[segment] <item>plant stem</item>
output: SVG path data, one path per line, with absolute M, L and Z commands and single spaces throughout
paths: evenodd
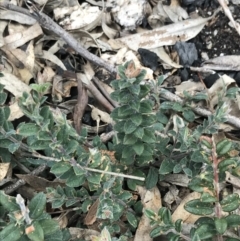
M 216 150 L 216 145 L 214 139 L 214 135 L 212 138 L 212 158 L 213 164 L 214 180 L 214 185 L 215 195 L 217 199 L 215 208 L 216 212 L 216 215 L 219 219 L 221 216 L 221 208 L 219 204 L 219 184 L 218 167 L 218 160 Z
M 72 166 L 76 166 L 82 169 L 93 172 L 105 174 L 127 178 L 142 181 L 146 180 L 142 177 L 139 177 L 131 175 L 127 175 L 119 173 L 105 171 L 91 168 L 85 167 L 80 166 L 76 161 L 75 159 L 71 159 L 70 164 L 71 162 Z M 60 159 L 59 159 L 51 157 L 47 157 L 42 155 L 38 153 L 35 153 L 31 155 L 33 156 L 41 159 L 55 161 L 55 162 L 59 162 L 62 160 Z
M 212 141 L 212 156 L 213 166 L 214 178 L 213 182 L 214 182 L 215 195 L 217 199 L 217 201 L 215 203 L 215 213 L 217 218 L 221 218 L 222 214 L 221 206 L 219 202 L 219 182 L 218 167 L 219 161 L 217 157 L 216 149 L 216 145 L 214 140 L 214 136 L 213 134 Z M 223 241 L 223 239 L 222 235 L 218 234 L 216 237 L 217 241 Z

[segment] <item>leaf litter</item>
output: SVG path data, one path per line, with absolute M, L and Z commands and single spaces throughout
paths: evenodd
M 232 3 L 229 8 L 224 1 L 218 0 L 227 16 L 226 18 L 215 1 L 206 1 L 206 6 L 196 4 L 197 0 L 187 4 L 174 0 L 169 5 L 163 1 L 131 0 L 117 1 L 113 0 L 103 1 L 86 0 L 80 6 L 77 1 L 71 1 L 70 7 L 61 1 L 50 2 L 44 0 L 37 2 L 39 8 L 47 14 L 52 13 L 51 18 L 66 30 L 88 50 L 109 65 L 116 67 L 130 60 L 134 60 L 137 69 L 143 69 L 147 71 L 145 81 L 156 80 L 159 75 L 166 76 L 167 87 L 175 88 L 175 97 L 179 102 L 185 91 L 195 95 L 200 93 L 207 94 L 209 102 L 202 101 L 201 107 L 207 110 L 213 111 L 218 101 L 218 92 L 225 88 L 238 87 L 240 83 L 240 69 L 239 46 L 234 44 L 239 42 L 240 26 L 236 17 L 240 11 L 239 3 Z M 52 85 L 47 91 L 51 104 L 57 108 L 55 115 L 59 119 L 62 112 L 68 115 L 68 120 L 74 123 L 76 129 L 80 134 L 81 125 L 87 127 L 90 133 L 95 135 L 106 134 L 107 127 L 113 123 L 109 115 L 117 103 L 111 102 L 107 93 L 112 92 L 109 82 L 115 78 L 114 73 L 96 65 L 95 60 L 88 62 L 78 55 L 79 51 L 74 46 L 62 40 L 61 36 L 45 27 L 29 15 L 7 9 L 1 5 L 0 25 L 1 29 L 0 34 L 1 60 L 0 69 L 4 76 L 0 78 L 0 83 L 5 85 L 5 89 L 9 96 L 9 104 L 11 111 L 10 120 L 20 120 L 23 114 L 17 104 L 17 100 L 24 91 L 31 92 L 31 83 L 43 84 L 48 82 Z M 169 192 L 163 199 L 166 205 L 173 211 L 172 217 L 175 221 L 180 218 L 191 224 L 197 219 L 185 210 L 184 206 L 187 201 L 198 197 L 198 193 L 181 194 L 189 181 L 185 175 L 175 184 L 177 174 L 168 175 L 160 190 L 166 192 L 169 185 L 174 185 L 176 194 L 169 196 Z M 162 206 L 160 194 L 157 187 L 151 190 L 145 190 L 141 187 L 137 187 L 143 205 L 156 211 Z M 229 131 L 228 135 L 239 130 L 239 122 L 230 121 L 240 117 L 239 94 L 236 101 L 225 100 L 230 113 L 229 121 L 223 129 Z M 145 240 L 150 231 L 149 222 L 142 216 L 134 240 L 140 241 Z M 92 224 L 97 221 L 95 204 L 90 207 L 87 217 L 87 224 Z M 85 85 L 82 91 L 88 93 L 83 99 L 78 99 L 77 88 L 79 81 Z M 1 165 L 0 174 L 2 182 L 12 167 Z M 182 78 L 182 83 L 172 81 L 174 76 Z M 84 231 L 80 229 L 71 231 L 73 236 Z M 106 83 L 100 87 L 96 87 L 97 80 Z M 35 184 L 34 190 L 41 189 L 40 184 Z M 231 184 L 233 177 L 228 174 L 227 178 Z M 74 109 L 80 103 L 80 110 Z M 233 137 L 239 141 L 239 135 Z M 94 76 L 98 79 L 92 82 Z M 23 179 L 22 175 L 17 176 Z M 98 230 L 94 225 L 93 229 Z

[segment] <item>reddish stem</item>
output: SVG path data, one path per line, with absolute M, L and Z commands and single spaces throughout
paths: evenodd
M 217 157 L 216 149 L 216 145 L 214 139 L 214 137 L 212 137 L 212 157 L 213 165 L 214 179 L 214 183 L 215 195 L 217 199 L 215 206 L 215 213 L 217 218 L 221 218 L 222 214 L 222 211 L 221 206 L 219 202 L 219 191 L 220 193 L 219 184 L 219 173 L 218 169 L 219 159 Z M 217 235 L 216 239 L 218 240 L 216 241 L 223 241 L 223 239 L 222 235 Z

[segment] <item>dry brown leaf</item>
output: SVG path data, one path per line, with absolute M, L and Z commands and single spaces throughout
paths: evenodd
M 0 19 L 4 19 L 9 21 L 10 20 L 23 24 L 30 25 L 32 25 L 36 23 L 36 20 L 33 18 L 24 14 L 14 11 L 6 10 L 1 9 Z
M 113 120 L 112 119 L 108 113 L 100 110 L 100 109 L 97 108 L 92 105 L 89 104 L 89 105 L 92 109 L 91 114 L 92 119 L 97 121 L 99 118 L 102 122 L 110 124 L 110 122 L 111 124 Z
M 235 129 L 234 127 L 228 124 L 224 123 L 219 125 L 219 129 L 229 136 L 228 138 L 235 140 L 240 140 L 237 138 L 235 139 L 233 134 L 232 136 L 230 133 L 225 133 L 228 132 L 229 132 Z
M 98 134 L 100 124 L 100 120 L 101 121 L 108 124 L 112 123 L 113 120 L 112 119 L 108 113 L 100 110 L 97 108 L 89 104 L 89 105 L 92 109 L 91 114 L 92 119 L 96 121 L 97 123 L 97 132 Z
M 184 223 L 193 223 L 201 216 L 194 215 L 188 212 L 184 209 L 184 205 L 188 202 L 195 199 L 199 199 L 201 196 L 201 194 L 196 192 L 193 192 L 191 193 L 185 197 L 177 208 L 172 215 L 173 222 L 176 222 L 178 219 L 182 219 Z
M 226 88 L 232 84 L 236 85 L 236 84 L 235 80 L 230 77 L 226 75 L 222 75 L 224 76 L 220 76 L 220 78 L 212 85 L 210 89 L 208 89 L 208 93 L 210 101 L 210 105 L 211 109 L 214 109 L 214 107 L 219 101 L 219 94 Z M 226 98 L 225 104 L 229 103 L 230 100 Z M 232 106 L 229 106 L 229 112 L 231 107 Z
M 3 35 L 4 31 L 8 24 L 8 22 L 6 21 L 0 21 L 0 46 L 1 48 L 4 44 L 4 39 Z
M 144 69 L 146 70 L 146 74 L 144 78 L 145 79 L 154 79 L 153 76 L 153 70 L 149 68 L 145 67 L 142 66 L 139 60 L 135 54 L 134 55 L 133 51 L 128 51 L 125 55 L 125 56 L 124 60 L 125 59 L 124 63 L 128 62 L 129 61 L 133 61 L 135 65 L 135 68 L 138 69 Z
M 0 181 L 2 181 L 5 177 L 6 176 L 10 166 L 10 163 L 0 163 Z
M 136 77 L 140 74 L 141 70 L 140 68 L 136 68 L 136 67 L 133 61 L 131 61 L 128 65 L 126 71 L 125 69 L 125 74 L 127 78 L 132 79 L 130 78 L 134 78 Z
M 21 79 L 24 83 L 29 84 L 30 80 L 34 77 L 33 76 L 30 71 L 26 68 L 22 69 L 19 69 L 19 73 L 21 77 Z
M 68 97 L 70 96 L 70 92 L 72 87 L 76 87 L 77 85 L 77 84 L 76 80 L 71 80 L 64 82 L 63 87 L 63 89 L 64 97 Z
M 229 114 L 230 114 L 236 117 L 240 118 L 240 105 L 239 107 L 240 101 L 240 96 L 238 95 L 237 95 L 235 100 L 228 100 L 228 105 L 229 103 L 230 110 Z
M 84 223 L 86 225 L 91 225 L 96 221 L 97 217 L 98 216 L 96 216 L 99 203 L 99 199 L 97 199 L 91 206 L 88 212 L 86 218 L 85 216 Z
M 103 35 L 103 32 L 97 33 L 95 33 L 91 32 L 91 33 L 86 30 L 78 30 L 77 29 L 76 34 L 73 34 L 79 41 L 84 48 L 87 49 L 91 47 L 99 49 L 98 50 L 100 56 L 101 54 L 101 50 L 100 48 L 97 40 Z
M 58 217 L 54 217 L 53 219 L 57 221 L 61 229 L 63 229 L 67 227 L 68 223 L 68 218 L 66 214 L 68 213 L 65 212 L 63 213 Z
M 72 100 L 68 100 L 64 102 L 61 102 L 58 106 L 61 110 L 62 108 L 62 112 L 67 115 L 68 114 L 73 111 L 74 108 L 77 102 L 77 100 L 75 99 L 70 99 Z
M 170 174 L 166 175 L 164 180 L 167 182 L 172 183 L 170 184 L 178 185 L 184 187 L 188 187 L 188 184 L 190 180 L 185 174 Z
M 39 6 L 43 6 L 44 5 L 49 1 L 50 2 L 49 0 L 38 0 L 37 3 Z
M 14 49 L 23 45 L 29 41 L 43 34 L 42 29 L 38 23 L 36 23 L 30 27 L 26 30 L 22 32 L 14 33 L 4 38 L 5 46 L 10 49 Z
M 62 97 L 64 96 L 63 89 L 63 78 L 60 76 L 59 75 L 55 75 L 53 79 L 52 94 L 53 97 L 55 101 L 60 102 L 62 101 Z
M 3 86 L 4 84 L 4 89 L 5 89 L 11 93 L 17 98 L 22 96 L 23 92 L 25 92 L 29 93 L 31 90 L 31 88 L 27 85 L 24 83 L 14 75 L 9 73 L 4 70 L 2 72 L 4 76 L 0 78 L 0 82 Z M 17 99 L 16 102 L 11 104 L 9 107 L 10 107 L 11 112 L 10 116 L 8 120 L 11 121 L 24 115 L 19 107 L 18 108 Z
M 212 139 L 213 139 L 215 143 L 217 143 L 225 139 L 226 139 L 225 133 L 221 132 L 215 134 L 213 134 Z
M 175 4 L 179 2 L 177 1 L 172 1 L 170 6 L 164 5 L 163 4 L 163 8 L 167 15 L 171 20 L 173 22 L 178 22 L 183 20 L 184 19 L 190 18 L 189 17 L 189 16 L 187 12 L 178 4 Z
M 54 54 L 60 50 L 60 49 L 64 47 L 65 43 L 66 42 L 61 39 L 59 39 L 56 41 L 55 42 L 48 50 L 50 52 L 53 54 Z M 42 53 L 42 49 L 41 47 L 41 51 Z M 40 52 L 39 53 L 40 55 Z
M 107 40 L 103 40 L 103 38 L 99 39 L 96 39 L 97 44 L 100 49 L 105 52 L 106 51 L 111 51 L 112 50 L 111 46 L 107 43 Z
M 3 46 L 1 49 L 4 53 L 6 57 L 7 61 L 5 62 L 4 66 L 6 70 L 10 70 L 8 71 L 15 74 L 13 75 L 15 75 L 20 78 L 21 77 L 19 73 L 18 72 L 19 67 L 20 69 L 24 68 L 24 64 L 17 58 L 16 57 L 12 51 L 13 50 L 10 50 Z
M 195 82 L 191 80 L 190 80 L 182 82 L 180 85 L 175 86 L 176 90 L 175 94 L 183 98 L 184 96 L 183 91 L 185 91 L 189 92 L 189 94 L 193 95 L 197 92 L 200 92 L 204 90 L 205 88 L 205 87 L 202 82 Z
M 92 81 L 91 80 L 95 74 L 94 70 L 93 70 L 92 66 L 89 61 L 83 66 L 84 73 L 86 77 L 88 80 L 88 81 Z
M 164 22 L 166 22 L 167 18 L 168 18 L 166 12 L 164 11 L 162 1 L 158 1 L 153 8 L 151 13 L 150 14 L 149 18 L 148 16 L 148 21 L 150 25 L 152 28 L 153 29 L 157 28 L 162 27 Z
M 25 65 L 28 70 L 32 73 L 33 73 L 34 66 L 35 62 L 35 57 L 34 50 L 33 41 L 30 41 L 26 50 L 26 56 Z
M 102 29 L 103 31 L 109 39 L 113 39 L 118 35 L 118 31 L 117 30 L 112 28 L 108 26 L 106 22 L 107 14 L 110 14 L 108 13 L 103 13 L 102 20 Z
M 6 51 L 6 48 L 3 48 L 5 52 L 9 59 L 13 60 L 15 62 L 13 62 L 15 66 L 18 66 L 18 71 L 20 75 L 19 77 L 24 83 L 29 84 L 30 79 L 33 78 L 33 70 L 35 62 L 34 50 L 32 41 L 31 41 L 25 53 L 22 49 L 11 49 L 8 51 Z M 13 56 L 14 58 L 11 57 Z
M 90 229 L 76 228 L 71 228 L 70 226 L 69 231 L 71 235 L 73 240 L 77 239 L 81 239 L 80 238 L 87 241 L 91 241 L 92 240 L 92 236 L 96 236 L 100 235 L 100 232 Z
M 20 64 L 24 66 L 18 67 L 18 71 L 20 74 L 20 76 L 19 76 L 24 83 L 29 84 L 30 79 L 33 77 L 33 73 L 34 61 L 35 61 L 34 56 L 32 59 L 32 56 L 28 56 L 27 53 L 20 49 L 10 49 L 9 51 L 5 51 L 5 52 L 9 58 L 10 57 L 12 60 L 11 55 L 14 56 L 14 62 L 13 62 L 17 67 Z M 32 52 L 33 56 L 35 54 Z M 33 49 L 31 50 L 33 51 Z
M 45 191 L 46 187 L 50 187 L 57 188 L 59 186 L 61 186 L 66 185 L 62 182 L 58 181 L 48 181 L 47 179 L 40 177 L 29 174 L 24 175 L 20 174 L 14 174 L 21 179 L 22 179 L 31 186 L 37 191 Z
M 24 115 L 22 111 L 18 105 L 18 102 L 15 102 L 9 106 L 11 112 L 8 120 L 11 121 L 12 121 L 21 117 Z
M 115 64 L 116 62 L 116 65 L 119 65 L 123 63 L 123 60 L 128 50 L 128 48 L 126 47 L 122 47 L 124 48 L 119 49 L 117 53 L 114 55 L 112 60 L 113 60 Z
M 133 34 L 129 36 L 116 39 L 110 39 L 108 42 L 113 49 L 118 49 L 126 45 L 131 49 L 136 51 L 140 48 L 150 49 L 160 47 L 166 45 L 174 45 L 178 41 L 186 41 L 194 37 L 199 33 L 210 18 L 202 18 L 200 17 L 196 19 L 190 19 L 172 24 L 168 25 L 152 30 L 147 31 L 143 33 Z
M 160 59 L 162 61 L 166 64 L 174 68 L 181 68 L 184 66 L 177 64 L 179 63 L 175 63 L 165 51 L 163 47 L 161 47 L 157 48 L 151 49 L 151 51 L 157 54 L 157 55 Z
M 144 209 L 150 209 L 155 212 L 157 213 L 158 211 L 162 206 L 161 200 L 161 196 L 158 188 L 156 187 L 153 188 L 149 190 L 146 190 L 145 187 L 139 186 L 137 186 L 137 192 L 138 190 L 140 197 L 141 195 L 141 201 Z M 142 215 L 141 219 L 138 226 L 134 239 L 134 241 L 152 241 L 152 239 L 149 235 L 152 227 L 150 225 L 150 220 L 144 215 Z
M 126 47 L 122 47 L 124 48 L 120 48 L 117 53 L 113 55 L 114 54 L 111 54 L 105 53 L 101 55 L 101 58 L 109 62 L 110 63 L 116 63 L 114 64 L 119 65 L 123 64 L 125 56 L 128 50 L 128 48 Z M 135 58 L 136 60 L 136 57 Z
M 41 55 L 36 55 L 36 57 L 41 58 L 42 58 L 46 59 L 57 65 L 64 70 L 66 70 L 66 68 L 60 59 L 55 55 L 54 55 L 48 51 L 43 50 Z
M 42 72 L 39 71 L 37 75 L 37 83 L 40 84 L 48 83 L 48 82 L 52 83 L 53 78 L 55 75 L 55 73 L 51 67 L 46 66 L 46 68 L 45 66 Z M 51 89 L 51 87 L 49 87 L 49 88 L 46 92 L 46 93 L 50 93 Z
M 8 26 L 8 35 L 15 34 L 13 33 L 18 33 L 18 32 L 20 33 L 26 31 L 29 27 L 30 26 L 19 24 L 14 22 L 10 22 Z
M 226 55 L 228 56 L 224 56 L 216 57 L 216 58 L 205 61 L 202 66 L 203 67 L 207 69 L 215 70 L 219 70 L 221 71 L 225 70 L 240 71 L 240 55 Z
M 175 187 L 177 186 L 173 185 L 169 187 L 169 191 L 167 192 L 163 198 L 164 202 L 168 204 L 169 205 L 170 205 L 178 199 L 180 198 L 178 198 L 179 190 Z
M 228 183 L 232 183 L 231 184 L 239 189 L 240 189 L 240 181 L 239 177 L 237 177 L 233 175 L 227 171 L 224 173 L 226 173 L 226 177 L 225 179 Z

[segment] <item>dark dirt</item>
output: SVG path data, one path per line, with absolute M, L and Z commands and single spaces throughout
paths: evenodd
M 220 11 L 203 29 L 196 37 L 188 41 L 190 43 L 194 43 L 198 52 L 198 58 L 193 64 L 193 66 L 200 66 L 205 60 L 214 58 L 219 56 L 232 55 L 240 55 L 240 36 L 234 28 L 230 26 L 230 21 L 223 11 Z M 190 15 L 194 11 L 198 11 L 202 17 L 210 17 L 213 13 L 219 6 L 218 2 L 214 0 L 198 1 L 193 1 L 189 0 L 187 1 L 183 1 L 181 6 L 185 8 Z M 199 76 L 195 72 L 191 72 L 187 67 L 183 69 L 179 69 L 176 74 L 180 76 L 182 81 L 185 81 L 191 78 L 195 81 L 199 81 Z M 240 22 L 240 5 L 234 5 L 230 3 L 229 8 L 235 21 Z M 214 74 L 203 78 L 203 80 L 209 89 L 218 77 L 218 74 Z M 218 71 L 218 73 L 223 74 L 225 73 L 236 80 L 237 83 L 240 87 L 240 72 L 234 71 L 229 72 Z M 187 2 L 192 4 L 183 4 Z
M 240 37 L 234 28 L 229 26 L 229 20 L 222 11 L 217 14 L 216 18 L 209 22 L 209 23 L 194 40 L 199 42 L 198 49 L 200 53 L 202 52 L 206 52 L 209 58 L 212 58 L 223 55 L 236 55 L 240 54 Z M 240 5 L 230 5 L 230 9 L 235 20 L 239 20 L 240 12 Z M 211 45 L 211 48 L 207 47 Z

